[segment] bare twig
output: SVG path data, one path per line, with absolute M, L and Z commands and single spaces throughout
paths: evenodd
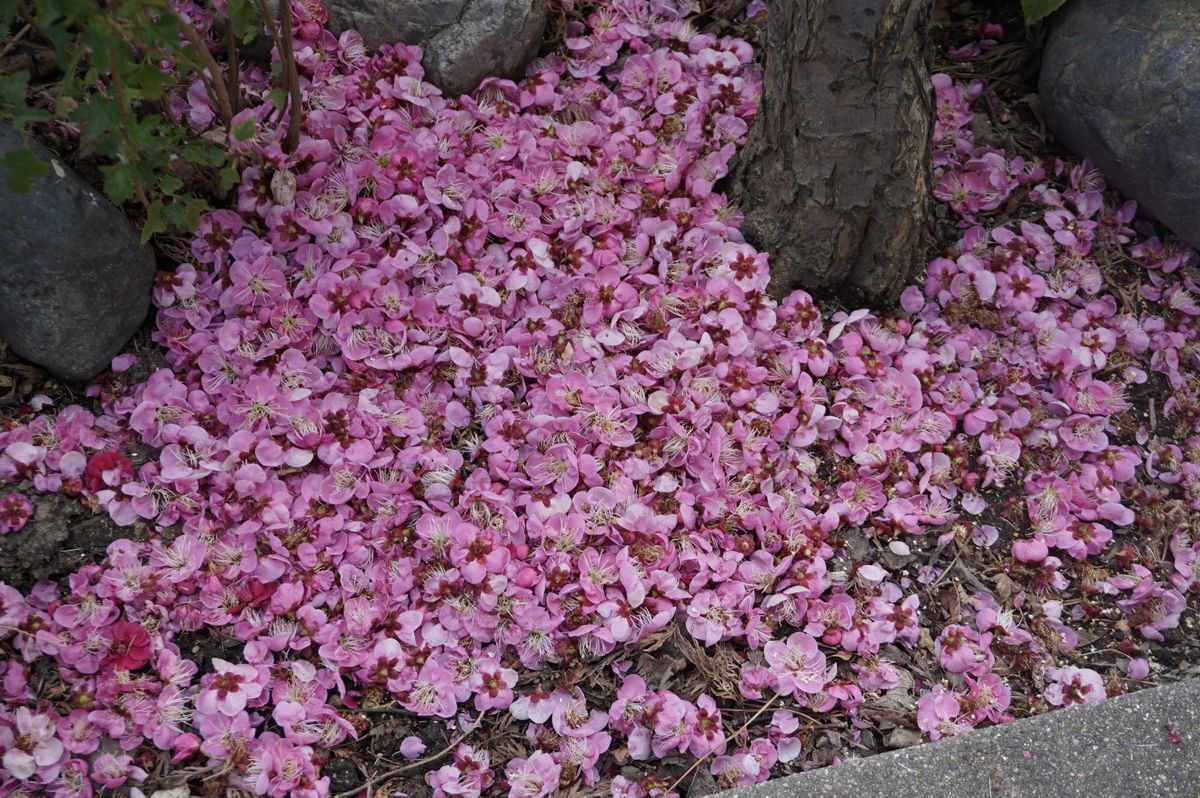
M 206 77 L 203 70 L 199 71 L 213 99 L 223 123 L 228 127 L 233 117 L 232 105 L 226 84 L 222 79 L 222 73 L 219 65 L 209 50 L 205 41 L 184 14 L 172 6 L 179 22 L 181 31 L 197 52 L 203 66 L 210 74 Z
M 301 118 L 301 95 L 293 45 L 293 14 L 290 0 L 281 0 L 280 49 L 280 56 L 283 69 L 283 80 L 291 100 L 287 132 L 283 147 L 284 151 L 289 154 L 295 151 L 299 141 Z
M 240 72 L 237 40 L 232 21 L 228 19 L 225 34 L 226 44 L 227 78 L 226 84 L 232 113 L 236 115 L 240 110 Z
M 925 588 L 926 592 L 931 592 L 943 582 L 957 563 L 958 563 L 962 553 L 961 547 L 959 547 L 956 552 L 955 556 L 951 563 L 929 586 Z
M 302 103 L 292 38 L 292 22 L 293 18 L 290 0 L 281 0 L 281 17 L 280 24 L 276 25 L 266 0 L 255 0 L 257 8 L 264 19 L 265 24 L 279 54 L 283 87 L 290 98 L 287 106 L 288 118 L 288 127 L 284 142 L 284 152 L 293 153 L 298 144 L 301 119 Z M 274 111 L 267 118 L 268 123 L 274 123 L 277 115 Z M 278 114 L 282 114 L 285 108 L 279 108 Z
M 359 708 L 355 709 L 347 708 L 341 711 L 346 714 L 386 715 L 409 716 L 413 716 L 412 712 L 399 707 L 379 707 L 377 708 Z
M 779 697 L 779 693 L 773 693 L 769 699 L 738 729 L 726 739 L 733 739 L 751 726 L 775 701 Z M 672 793 L 676 788 L 712 754 L 714 750 L 710 750 L 699 758 L 668 787 L 664 794 Z
M 431 763 L 451 752 L 479 727 L 485 712 L 481 711 L 469 728 L 457 736 L 444 748 L 436 753 L 424 758 L 371 777 L 362 785 L 333 795 L 332 798 L 350 798 L 365 790 L 369 795 L 372 783 L 382 783 L 387 780 L 422 767 Z
M 0 52 L 0 59 L 3 59 L 32 28 L 31 24 L 26 23 L 8 42 Z
M 269 7 L 266 0 L 255 0 L 255 4 L 263 20 L 267 33 L 274 43 L 277 48 L 279 47 L 279 34 Z M 282 107 L 269 111 L 264 121 L 267 124 L 275 124 L 282 115 L 285 108 Z

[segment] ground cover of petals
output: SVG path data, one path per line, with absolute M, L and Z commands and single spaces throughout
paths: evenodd
M 936 192 L 956 236 L 892 314 L 819 307 L 802 291 L 777 304 L 764 295 L 769 260 L 740 237 L 737 214 L 714 189 L 753 118 L 761 84 L 749 43 L 696 32 L 683 2 L 622 0 L 570 11 L 564 44 L 518 84 L 491 80 L 472 97 L 449 102 L 422 80 L 418 51 L 401 46 L 368 54 L 355 34 L 329 35 L 318 4 L 295 2 L 306 114 L 298 152 L 283 155 L 260 73 L 244 74 L 258 124 L 234 206 L 206 217 L 185 261 L 158 281 L 156 335 L 169 365 L 137 381 L 131 353 L 91 390 L 90 405 L 28 407 L 0 425 L 0 534 L 18 534 L 43 493 L 66 492 L 130 529 L 99 562 L 25 592 L 0 584 L 0 795 L 86 796 L 188 785 L 194 794 L 513 796 L 698 794 L 1105 697 L 1171 677 L 1181 639 L 1193 639 L 1200 574 L 1200 288 L 1195 253 L 1156 234 L 1086 166 L 1007 153 L 974 140 L 984 85 L 936 76 Z M 967 63 L 1006 35 L 992 25 L 952 56 Z M 213 118 L 198 89 L 177 109 L 202 130 Z

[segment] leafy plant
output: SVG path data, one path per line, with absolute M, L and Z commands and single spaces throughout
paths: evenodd
M 29 133 L 38 127 L 75 140 L 79 155 L 98 168 L 104 192 L 112 202 L 142 217 L 143 240 L 170 230 L 191 229 L 208 206 L 208 198 L 235 184 L 239 173 L 238 156 L 229 149 L 227 132 L 241 105 L 238 46 L 252 41 L 262 31 L 267 4 L 250 0 L 229 0 L 225 13 L 196 5 L 196 17 L 219 20 L 224 40 L 219 46 L 200 23 L 173 0 L 0 0 L 0 29 L 10 32 L 0 54 L 15 54 L 8 62 L 0 62 L 0 117 Z M 199 136 L 172 106 L 199 75 L 217 116 L 212 131 Z M 3 157 L 11 189 L 26 189 L 44 168 L 29 149 L 7 152 Z M 279 41 L 291 30 L 287 2 L 281 21 L 271 27 Z M 294 68 L 289 72 L 285 58 L 283 75 L 294 82 Z M 213 54 L 223 48 L 224 67 Z
M 1066 0 L 1022 0 L 1022 8 L 1026 18 L 1030 22 L 1035 22 L 1043 19 L 1059 9 L 1065 4 Z

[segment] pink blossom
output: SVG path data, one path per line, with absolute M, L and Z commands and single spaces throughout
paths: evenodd
M 833 676 L 826 670 L 826 659 L 811 636 L 802 632 L 795 632 L 785 641 L 772 640 L 764 648 L 764 654 L 780 693 L 791 694 L 801 692 L 811 694 L 818 693 Z
M 1105 700 L 1107 696 L 1101 675 L 1093 670 L 1068 665 L 1060 668 L 1046 668 L 1047 677 L 1053 680 L 1045 689 L 1044 696 L 1047 702 L 1056 706 L 1069 706 L 1073 704 L 1092 703 Z
M 557 790 L 561 768 L 548 754 L 537 750 L 526 759 L 514 758 L 505 767 L 505 777 L 509 784 L 509 798 L 544 798 Z
M 474 693 L 474 704 L 477 710 L 481 711 L 489 709 L 506 709 L 513 703 L 513 688 L 517 683 L 518 675 L 515 670 L 501 667 L 497 661 L 489 659 L 479 663 L 471 677 L 470 683 Z
M 409 710 L 421 716 L 437 716 L 447 718 L 453 717 L 458 712 L 453 675 L 435 660 L 429 660 L 423 665 L 410 690 L 405 705 Z
M 933 740 L 962 733 L 970 726 L 961 720 L 960 696 L 940 684 L 934 686 L 930 692 L 924 694 L 918 699 L 917 714 L 917 726 Z
M 54 720 L 47 715 L 34 713 L 26 707 L 17 707 L 12 717 L 12 725 L 0 725 L 0 748 L 4 751 L 2 759 L 5 770 L 13 777 L 20 780 L 29 780 L 37 773 L 42 781 L 52 781 L 56 776 L 64 754 L 64 746 L 57 737 Z
M 34 513 L 34 503 L 23 495 L 18 493 L 10 493 L 0 498 L 0 535 L 8 534 L 22 530 Z
M 425 743 L 418 737 L 410 735 L 404 738 L 401 743 L 399 750 L 401 755 L 408 759 L 414 759 L 420 756 L 426 749 Z
M 259 697 L 263 691 L 260 674 L 254 666 L 234 664 L 215 657 L 212 662 L 215 672 L 197 698 L 196 707 L 199 712 L 210 714 L 218 713 L 233 718 L 244 710 L 249 702 Z

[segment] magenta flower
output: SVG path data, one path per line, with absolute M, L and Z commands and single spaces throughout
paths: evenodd
M 688 750 L 692 756 L 701 757 L 710 753 L 723 754 L 726 746 L 726 738 L 723 730 L 721 712 L 711 697 L 702 694 L 697 698 L 695 714 Z
M 422 667 L 414 681 L 407 698 L 403 703 L 406 708 L 420 716 L 436 716 L 446 718 L 454 717 L 458 710 L 454 676 L 435 660 L 429 660 Z
M 480 529 L 471 524 L 463 522 L 455 522 L 450 526 L 450 560 L 459 570 L 468 583 L 477 584 L 483 581 L 489 573 L 501 573 L 509 562 L 511 554 L 508 548 L 502 545 L 498 536 L 489 529 Z
M 124 621 L 109 626 L 105 631 L 109 641 L 107 655 L 100 661 L 102 666 L 119 668 L 127 670 L 138 670 L 151 659 L 151 640 L 149 635 L 140 624 Z
M 474 704 L 477 710 L 496 709 L 500 710 L 507 709 L 513 702 L 513 689 L 519 677 L 516 670 L 501 667 L 497 661 L 489 659 L 478 664 L 470 679 L 470 685 L 474 693 Z
M 263 691 L 260 674 L 253 665 L 237 665 L 215 657 L 212 662 L 215 672 L 213 676 L 207 678 L 207 683 L 197 696 L 196 705 L 197 711 L 208 715 L 219 714 L 232 718 L 238 716 L 246 707 L 249 702 L 260 697 Z
M 1045 688 L 1043 695 L 1047 702 L 1056 706 L 1069 706 L 1073 704 L 1093 703 L 1105 700 L 1107 696 L 1102 677 L 1094 670 L 1072 666 L 1065 666 L 1061 668 L 1046 668 L 1046 675 L 1054 681 Z
M 552 725 L 559 735 L 570 737 L 589 737 L 607 727 L 608 719 L 604 712 L 593 710 L 589 711 L 584 697 L 581 691 L 576 690 L 574 693 L 562 699 L 554 709 L 551 716 Z
M 318 789 L 315 768 L 312 759 L 312 749 L 305 746 L 298 746 L 270 732 L 263 736 L 257 749 L 254 767 L 257 777 L 254 783 L 254 789 L 260 795 L 280 797 L 296 795 L 315 796 L 328 791 Z
M 114 790 L 123 786 L 131 779 L 137 782 L 143 781 L 147 775 L 146 771 L 135 765 L 132 757 L 126 754 L 100 753 L 92 763 L 91 774 L 92 780 L 105 789 Z
M 816 640 L 811 636 L 802 632 L 795 632 L 785 641 L 772 640 L 764 648 L 764 654 L 779 692 L 785 694 L 807 693 L 814 694 L 820 692 L 833 676 L 832 672 L 826 670 L 826 656 L 819 650 Z
M 1103 452 L 1108 445 L 1108 439 L 1104 431 L 1104 424 L 1098 419 L 1080 414 L 1076 414 L 1065 419 L 1059 430 L 1059 438 L 1066 447 L 1075 452 Z
M 3 749 L 2 763 L 9 775 L 18 780 L 29 780 L 36 774 L 45 782 L 54 781 L 65 752 L 63 744 L 57 737 L 54 720 L 47 715 L 34 713 L 26 707 L 17 707 L 12 717 L 12 725 L 0 725 L 0 749 Z
M 33 502 L 20 493 L 10 493 L 0 498 L 0 535 L 8 534 L 22 530 L 32 516 L 35 508 Z
M 938 684 L 929 692 L 918 698 L 917 717 L 918 728 L 934 740 L 944 737 L 957 735 L 970 728 L 970 725 L 961 719 L 962 712 L 959 695 L 949 690 L 943 685 Z
M 554 792 L 558 786 L 561 768 L 549 754 L 537 750 L 527 759 L 514 758 L 505 767 L 505 777 L 509 784 L 508 798 L 544 798 Z

